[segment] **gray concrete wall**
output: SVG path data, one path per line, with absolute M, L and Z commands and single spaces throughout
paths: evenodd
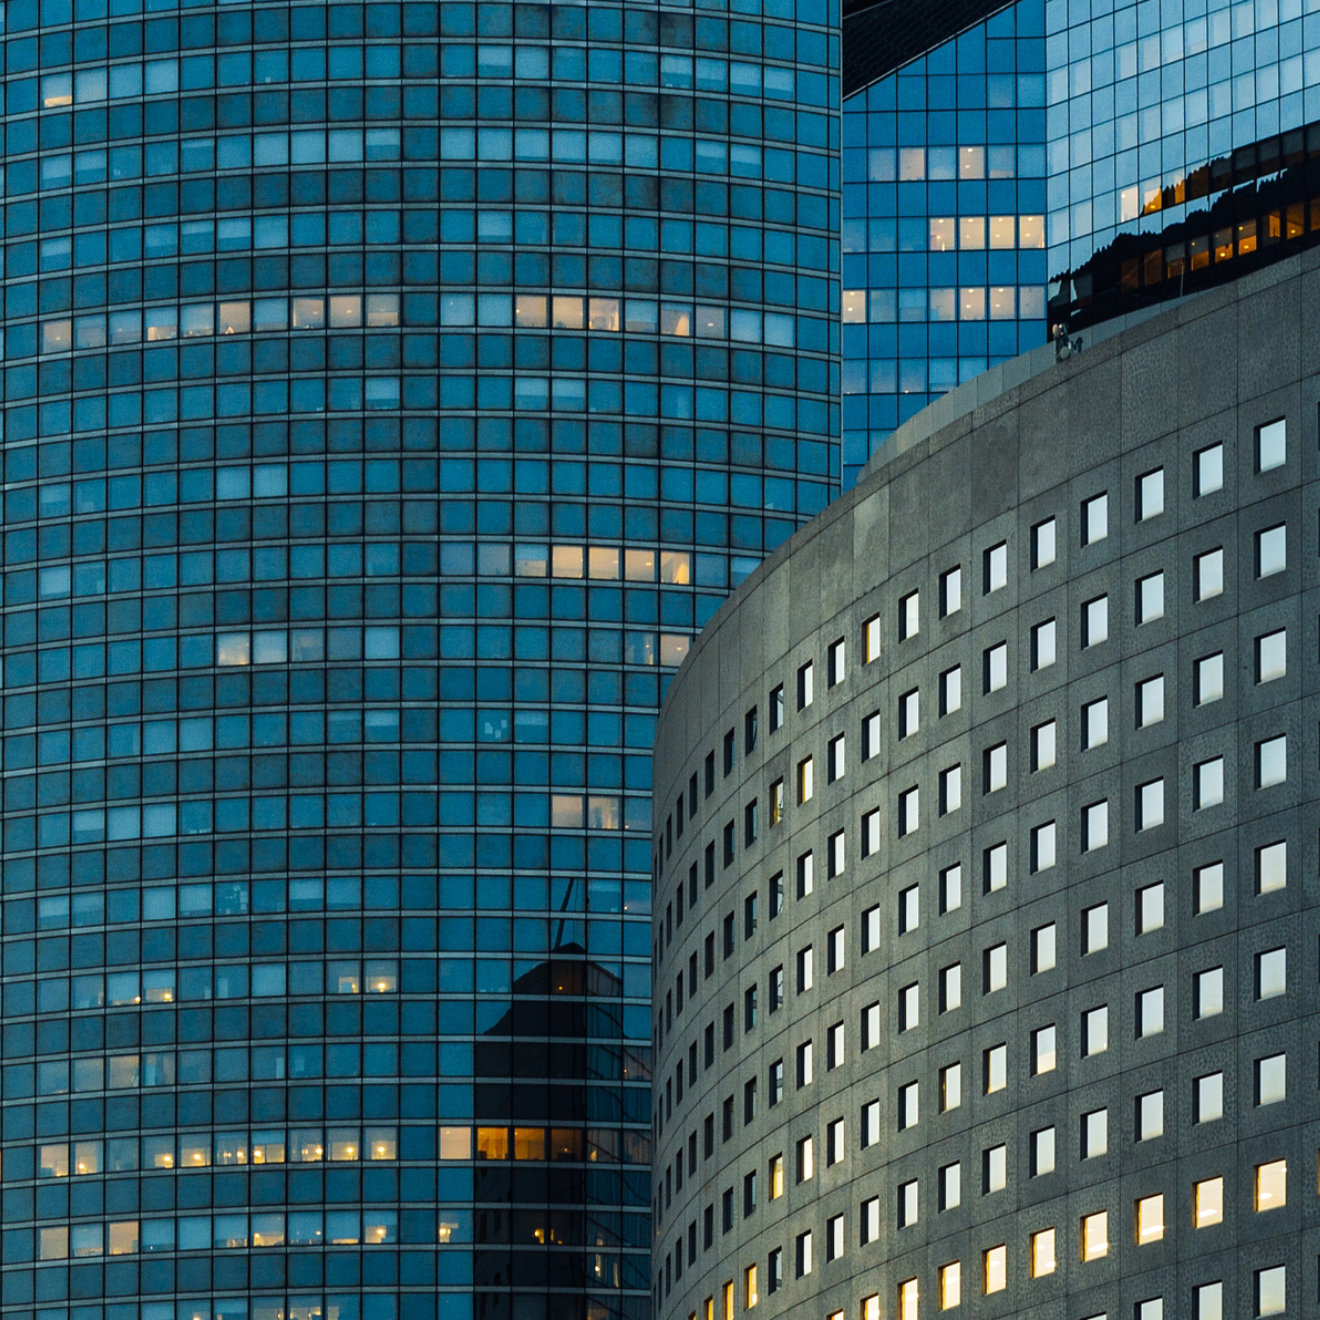
M 701 637 L 672 688 L 655 744 L 656 1292 L 659 1316 L 724 1315 L 725 1284 L 742 1314 L 747 1266 L 757 1266 L 757 1315 L 808 1305 L 813 1316 L 899 1316 L 901 1284 L 916 1279 L 923 1317 L 940 1310 L 940 1268 L 961 1263 L 960 1315 L 1060 1320 L 1131 1317 L 1197 1317 L 1201 1286 L 1222 1283 L 1224 1317 L 1257 1315 L 1257 1272 L 1283 1266 L 1288 1315 L 1304 1315 L 1317 1296 L 1320 859 L 1317 822 L 1320 255 L 1311 253 L 1187 302 L 1020 383 L 907 446 L 787 544 L 740 589 Z M 1256 1167 L 1286 1160 L 1286 1206 L 1254 1208 Z M 1194 1185 L 1223 1177 L 1223 1222 L 1194 1228 Z M 1286 632 L 1286 673 L 1259 683 L 1256 639 Z M 1286 842 L 1286 884 L 1258 893 L 1258 850 Z M 1286 1098 L 1257 1104 L 1257 1062 L 1285 1057 Z M 1284 420 L 1286 461 L 1257 471 L 1257 428 Z M 1286 737 L 1286 781 L 1257 787 L 1259 746 Z M 1286 567 L 1258 577 L 1258 533 L 1286 527 Z M 1138 1243 L 1134 1205 L 1163 1194 L 1163 1238 Z M 1197 557 L 1222 549 L 1223 591 L 1197 600 Z M 1222 1073 L 1223 1117 L 1197 1122 L 1198 1080 Z M 1223 1012 L 1198 1016 L 1198 974 L 1222 967 Z M 1164 717 L 1138 728 L 1138 685 L 1162 676 Z M 1138 623 L 1138 581 L 1163 574 L 1163 614 Z M 1163 512 L 1139 519 L 1138 479 L 1163 472 Z M 1107 497 L 1107 536 L 1083 544 L 1083 502 Z M 1108 639 L 1083 646 L 1084 607 L 1107 597 Z M 1138 1099 L 1162 1092 L 1162 1131 L 1138 1140 Z M 1032 1278 L 1031 1235 L 1053 1228 L 1055 1269 Z M 1082 1220 L 1107 1213 L 1105 1254 L 1083 1260 Z M 1276 950 L 1285 950 L 1284 993 L 1261 999 L 1257 984 Z M 1198 454 L 1222 445 L 1222 487 L 1197 486 Z M 1033 1135 L 1054 1128 L 1054 1171 L 1032 1175 Z M 1056 560 L 1034 567 L 1033 528 L 1055 520 Z M 1033 664 L 1033 630 L 1055 620 L 1056 663 Z M 1055 722 L 1055 763 L 1033 770 L 1033 732 Z M 984 1294 L 985 1252 L 1003 1245 L 1007 1286 Z M 940 617 L 940 576 L 961 567 L 961 608 Z M 1085 1014 L 1107 1009 L 1107 1050 L 1086 1052 Z M 941 1069 L 961 1065 L 961 1104 L 940 1112 Z M 985 555 L 1006 544 L 1007 584 L 985 592 Z M 1105 1111 L 1106 1149 L 1084 1158 L 1084 1119 Z M 961 1006 L 941 1012 L 941 972 L 961 965 Z M 940 1210 L 941 1169 L 960 1165 L 961 1204 Z M 985 1094 L 986 1051 L 1005 1047 L 1005 1086 Z M 1107 802 L 1108 843 L 1087 847 L 1087 811 Z M 960 667 L 961 707 L 940 715 L 941 676 Z M 961 806 L 940 814 L 941 773 L 961 770 Z M 1084 708 L 1106 701 L 1105 740 L 1086 745 Z M 920 631 L 900 641 L 901 600 L 920 593 Z M 900 698 L 919 693 L 920 729 L 900 738 Z M 1007 646 L 1004 686 L 986 691 L 987 652 Z M 919 790 L 919 826 L 900 836 L 900 795 Z M 901 1087 L 919 1084 L 918 1120 L 900 1131 Z M 941 876 L 961 868 L 961 904 L 941 911 Z M 1037 1031 L 1054 1027 L 1054 1067 L 1036 1069 Z M 816 784 L 810 802 L 797 801 L 797 766 L 810 755 Z M 828 744 L 845 735 L 845 773 L 827 783 Z M 794 1151 L 811 1136 L 815 1176 L 799 1183 Z M 846 673 L 828 686 L 828 648 L 846 640 Z M 814 664 L 815 700 L 798 709 L 796 674 Z M 1046 823 L 1054 822 L 1055 865 L 1034 865 Z M 812 1233 L 812 1272 L 796 1278 L 796 1241 Z M 770 1199 L 767 1177 L 773 1156 L 784 1157 L 784 1195 Z M 815 1079 L 799 1088 L 795 1059 L 810 1039 Z M 785 727 L 770 731 L 771 691 L 785 685 Z M 1212 668 L 1198 663 L 1222 654 L 1223 696 L 1207 700 Z M 866 620 L 879 617 L 880 654 L 864 664 Z M 799 897 L 794 869 L 811 852 L 814 891 Z M 846 838 L 843 872 L 827 877 L 831 836 Z M 1005 786 L 987 792 L 986 768 L 1003 747 Z M 916 1022 L 900 1031 L 902 990 L 915 984 Z M 901 1189 L 916 1181 L 917 1217 L 900 1224 Z M 1005 945 L 1003 987 L 987 991 L 986 968 Z M 843 1061 L 827 1067 L 827 1036 L 843 1023 Z M 813 949 L 814 985 L 798 990 L 798 957 Z M 829 1126 L 843 1119 L 843 1155 L 828 1164 Z M 861 1049 L 867 1006 L 878 1005 L 879 1037 Z M 986 890 L 989 856 L 1004 857 L 1004 887 Z M 828 971 L 831 931 L 843 930 L 844 965 Z M 876 1198 L 878 1234 L 863 1243 L 864 1203 Z M 770 825 L 772 785 L 784 779 L 784 819 Z M 1215 759 L 1224 758 L 1222 802 L 1207 800 Z M 878 846 L 863 857 L 866 816 L 878 811 Z M 784 1004 L 770 1012 L 771 977 L 784 968 Z M 864 1148 L 862 1113 L 874 1101 L 879 1125 Z M 864 724 L 875 713 L 880 734 L 863 761 Z M 770 1075 L 783 1060 L 784 1094 L 770 1105 Z M 1106 904 L 1107 940 L 1084 942 Z M 1053 927 L 1054 966 L 1038 968 L 1048 928 Z M 773 1252 L 782 1251 L 783 1284 L 769 1291 Z M 1003 1187 L 983 1181 L 1002 1147 Z M 1140 917 L 1162 884 L 1162 920 Z M 918 912 L 905 930 L 900 910 L 915 888 Z M 756 709 L 757 746 L 746 750 L 746 716 Z M 756 1206 L 745 1213 L 745 1178 L 756 1173 Z M 1222 865 L 1222 904 L 1212 905 L 1213 866 Z M 774 915 L 770 891 L 782 872 L 783 908 Z M 745 820 L 755 800 L 759 833 L 748 843 Z M 745 1122 L 746 1084 L 756 1082 L 755 1114 Z M 725 774 L 725 733 L 737 749 Z

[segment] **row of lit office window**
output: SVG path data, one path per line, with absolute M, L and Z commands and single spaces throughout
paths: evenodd
M 1044 319 L 1046 306 L 1044 288 L 1036 285 L 997 285 L 987 286 L 934 287 L 924 289 L 851 289 L 843 291 L 842 318 L 844 323 L 938 322 L 1031 319 Z

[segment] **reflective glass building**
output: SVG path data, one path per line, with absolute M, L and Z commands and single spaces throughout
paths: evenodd
M 1182 295 L 1317 240 L 1320 224 L 1320 4 L 1307 0 L 1021 0 L 1006 6 L 963 3 L 940 28 L 912 31 L 890 7 L 857 5 L 845 37 L 856 46 L 845 87 L 843 268 L 845 485 L 892 429 L 947 389 L 1044 340 L 1057 323 L 1075 329 L 1146 302 Z
M 160 0 L 11 0 L 4 8 L 3 758 L 0 1312 L 14 1320 L 370 1320 L 643 1316 L 649 1303 L 649 747 L 663 681 L 731 585 L 825 502 L 838 482 L 838 32 L 829 0 L 732 0 L 731 4 L 181 3 Z

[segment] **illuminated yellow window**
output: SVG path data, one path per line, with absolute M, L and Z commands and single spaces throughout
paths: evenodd
M 939 1300 L 940 1309 L 945 1310 L 959 1307 L 961 1300 L 961 1263 L 957 1260 L 939 1267 Z
M 990 290 L 990 319 L 1011 319 L 1015 317 L 1017 312 L 1016 295 L 1017 291 L 1016 286 L 992 286 Z
M 865 322 L 866 316 L 867 289 L 849 289 L 842 292 L 842 320 L 846 323 L 858 323 Z
M 73 104 L 73 95 L 72 74 L 65 73 L 44 76 L 41 81 L 41 98 L 42 108 L 56 108 Z
M 703 1307 L 703 1316 L 704 1320 L 714 1320 L 714 1298 L 709 1296 L 704 1300 Z
M 880 625 L 880 616 L 876 615 L 866 620 L 863 626 L 864 632 L 864 663 L 869 664 L 879 658 L 881 644 Z
M 332 295 L 329 300 L 330 324 L 334 327 L 357 327 L 362 323 L 363 305 L 361 295 Z
M 1006 1289 L 1007 1281 L 1007 1244 L 1001 1244 L 983 1251 L 983 1292 L 987 1295 Z
M 1054 1273 L 1057 1267 L 1056 1250 L 1056 1230 L 1051 1227 L 1032 1233 L 1030 1240 L 1030 1267 L 1031 1277 L 1036 1278 Z
M 959 248 L 966 250 L 979 250 L 985 248 L 985 236 L 986 224 L 985 217 L 979 216 L 964 216 L 959 218 Z
M 137 1253 L 139 1249 L 139 1221 L 135 1220 L 111 1222 L 108 1226 L 108 1255 L 124 1255 Z
M 251 303 L 245 299 L 240 301 L 223 302 L 219 304 L 219 333 L 226 335 L 248 333 L 251 329 Z
M 583 300 L 580 296 L 564 295 L 556 295 L 551 300 L 551 324 L 553 328 L 582 329 L 584 325 L 584 309 Z
M 367 993 L 389 993 L 398 991 L 398 965 L 396 960 L 388 959 L 374 959 L 366 961 L 364 969 L 364 982 Z
M 755 1307 L 759 1301 L 757 1266 L 753 1264 L 746 1267 L 744 1271 L 744 1308 L 749 1309 Z
M 476 1158 L 480 1160 L 504 1160 L 509 1158 L 509 1133 L 507 1128 L 499 1127 L 478 1127 L 476 1141 Z
M 989 217 L 989 230 L 990 248 L 995 249 L 1010 249 L 1014 247 L 1016 235 L 1016 217 L 1012 215 L 1000 215 Z
M 216 666 L 245 666 L 250 664 L 250 634 L 245 633 L 221 633 L 216 636 Z
M 964 287 L 960 289 L 959 300 L 960 319 L 966 321 L 978 321 L 986 319 L 986 289 L 981 287 Z
M 471 1129 L 467 1127 L 440 1127 L 440 1156 L 442 1160 L 455 1159 L 470 1160 L 472 1146 Z
M 639 549 L 627 549 L 625 553 L 625 577 L 631 581 L 643 581 L 652 582 L 656 580 L 656 555 L 654 551 Z
M 620 577 L 621 554 L 617 548 L 592 546 L 588 550 L 588 576 L 593 579 L 616 580 Z
M 1088 1261 L 1098 1259 L 1107 1255 L 1109 1250 L 1108 1231 L 1108 1211 L 1101 1211 L 1083 1217 L 1081 1223 L 1081 1243 L 1082 1261 Z
M 860 1320 L 880 1320 L 880 1300 L 878 1294 L 871 1294 L 861 1298 L 860 1309 Z
M 985 148 L 981 146 L 968 146 L 959 149 L 958 158 L 959 178 L 964 180 L 979 179 L 985 177 Z
M 264 1213 L 251 1216 L 251 1244 L 256 1247 L 284 1246 L 286 1241 L 284 1215 L 280 1213 Z
M 1194 1226 L 1198 1229 L 1221 1223 L 1223 1219 L 1224 1197 L 1224 1180 L 1222 1176 L 1198 1181 L 1194 1186 Z
M 40 1145 L 38 1153 L 38 1178 L 68 1177 L 70 1170 L 69 1157 L 69 1148 L 67 1143 Z
M 919 1284 L 917 1278 L 911 1278 L 900 1283 L 898 1297 L 898 1320 L 918 1320 Z
M 289 1154 L 291 1162 L 319 1162 L 324 1159 L 325 1152 L 321 1128 L 307 1128 L 305 1129 L 291 1129 L 289 1136 Z M 186 1167 L 186 1152 L 181 1146 L 180 1155 L 180 1164 Z
M 367 1127 L 363 1134 L 363 1148 L 366 1158 L 373 1160 L 392 1160 L 397 1158 L 397 1129 L 390 1127 Z
M 41 1260 L 64 1259 L 68 1257 L 69 1241 L 69 1231 L 67 1227 L 51 1227 L 38 1229 L 38 1247 L 37 1258 Z
M 660 308 L 660 333 L 682 337 L 690 337 L 692 333 L 692 309 L 690 305 L 669 303 L 663 303 Z
M 67 319 L 43 322 L 41 329 L 41 352 L 46 353 L 68 350 L 72 344 L 72 321 Z
M 771 1200 L 776 1199 L 783 1195 L 784 1189 L 784 1163 L 782 1154 L 777 1154 L 770 1159 L 769 1166 L 769 1195 Z
M 620 301 L 616 298 L 593 297 L 588 300 L 588 328 L 597 331 L 617 332 L 620 327 Z
M 952 217 L 930 217 L 929 246 L 931 251 L 952 251 L 956 244 L 956 220 Z
M 324 302 L 322 298 L 297 297 L 292 300 L 292 327 L 298 329 L 323 328 L 325 323 Z
M 798 797 L 799 803 L 806 803 L 814 796 L 814 771 L 813 760 L 810 756 L 798 763 Z
M 354 1128 L 346 1128 L 332 1127 L 327 1131 L 326 1144 L 329 1160 L 339 1162 L 351 1162 L 361 1159 L 361 1145 L 358 1130 Z
M 1162 1194 L 1155 1194 L 1136 1201 L 1136 1241 L 1140 1245 L 1161 1240 L 1164 1235 L 1164 1198 Z
M 1256 1166 L 1255 1173 L 1255 1186 L 1254 1207 L 1257 1212 L 1269 1211 L 1284 1207 L 1287 1199 L 1287 1160 L 1277 1160 Z
M 725 1282 L 722 1289 L 722 1314 L 723 1320 L 733 1320 L 734 1312 L 734 1285 L 731 1280 Z
M 256 1164 L 283 1164 L 287 1158 L 284 1131 L 265 1130 L 258 1130 L 251 1133 L 251 1163 Z
M 542 295 L 519 294 L 515 298 L 514 314 L 516 327 L 543 328 L 547 325 L 547 298 Z
M 559 578 L 581 579 L 584 575 L 584 551 L 582 546 L 572 545 L 557 545 L 552 548 L 552 576 Z
M 514 1131 L 513 1151 L 515 1160 L 545 1160 L 546 1154 L 545 1129 L 538 1127 L 516 1127 Z
M 1018 220 L 1018 244 L 1020 248 L 1044 248 L 1045 244 L 1044 215 L 1019 215 Z
M 778 825 L 783 818 L 784 808 L 784 782 L 781 777 L 773 783 L 771 790 L 770 815 L 770 823 L 771 827 Z
M 179 1165 L 182 1168 L 210 1166 L 212 1150 L 210 1137 L 205 1138 L 182 1138 L 179 1144 Z

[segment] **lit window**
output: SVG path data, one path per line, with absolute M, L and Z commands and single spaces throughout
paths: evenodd
M 1083 1262 L 1099 1259 L 1107 1255 L 1109 1250 L 1108 1231 L 1108 1211 L 1099 1211 L 1083 1217 L 1081 1221 L 1081 1253 Z
M 1223 653 L 1219 652 L 1197 659 L 1194 668 L 1194 704 L 1198 706 L 1220 700 L 1224 694 L 1224 678 Z
M 1256 999 L 1263 1000 L 1284 995 L 1287 989 L 1286 980 L 1286 948 L 1281 947 L 1256 954 Z
M 1108 698 L 1101 698 L 1083 705 L 1081 713 L 1082 727 L 1082 750 L 1089 750 L 1108 742 Z
M 1255 468 L 1257 473 L 1262 473 L 1284 465 L 1286 461 L 1286 419 L 1280 418 L 1256 428 Z
M 1138 521 L 1145 521 L 1164 513 L 1164 473 L 1161 467 L 1139 476 L 1136 480 L 1136 505 Z
M 958 1307 L 961 1301 L 961 1262 L 955 1261 L 939 1267 L 939 1285 L 940 1309 L 946 1310 Z
M 1083 501 L 1081 508 L 1082 529 L 1081 534 L 1081 544 L 1086 547 L 1108 537 L 1108 511 L 1107 494 L 1103 493 Z
M 1287 531 L 1285 523 L 1257 532 L 1255 538 L 1256 570 L 1256 578 L 1262 578 L 1276 574 L 1285 570 L 1287 566 Z
M 986 1295 L 992 1294 L 1005 1289 L 1007 1285 L 1007 1245 L 1001 1244 L 990 1248 L 983 1253 L 983 1290 Z
M 1286 1072 L 1287 1056 L 1285 1052 L 1255 1059 L 1255 1103 L 1258 1107 L 1283 1101 L 1286 1097 Z
M 1085 649 L 1103 642 L 1108 639 L 1108 596 L 1100 596 L 1085 603 L 1082 608 L 1081 643 Z
M 1054 1273 L 1057 1266 L 1055 1243 L 1056 1232 L 1054 1228 L 1045 1228 L 1030 1235 L 1030 1269 L 1031 1277 L 1036 1278 Z
M 1163 1194 L 1155 1194 L 1136 1201 L 1136 1239 L 1139 1246 L 1162 1240 L 1165 1229 Z
M 757 1276 L 757 1266 L 753 1264 L 746 1267 L 744 1271 L 744 1307 L 749 1310 L 759 1303 L 759 1296 Z
M 1136 723 L 1138 728 L 1145 728 L 1163 721 L 1165 716 L 1164 703 L 1164 676 L 1160 674 L 1136 683 Z
M 863 624 L 864 640 L 864 663 L 869 664 L 879 658 L 881 637 L 880 636 L 880 616 L 876 615 L 867 619 Z
M 1217 861 L 1197 868 L 1193 871 L 1195 908 L 1196 914 L 1200 915 L 1220 909 L 1223 905 L 1224 887 L 1223 862 Z
M 799 804 L 804 804 L 812 799 L 814 792 L 814 767 L 813 758 L 808 757 L 800 761 L 797 768 L 798 792 L 798 798 Z
M 1280 629 L 1255 638 L 1255 647 L 1256 683 L 1261 684 L 1285 677 L 1287 668 L 1287 629 Z
M 898 1320 L 918 1320 L 919 1283 L 915 1277 L 899 1283 Z
M 1215 444 L 1197 451 L 1194 457 L 1194 497 L 1201 497 L 1220 490 L 1223 485 L 1223 444 Z
M 1255 849 L 1256 890 L 1258 894 L 1264 894 L 1285 888 L 1287 883 L 1287 840 L 1281 840 Z
M 1224 757 L 1216 757 L 1193 766 L 1193 810 L 1202 810 L 1222 803 L 1224 796 Z
M 1261 789 L 1287 782 L 1287 735 L 1280 735 L 1256 743 L 1256 788 Z
M 940 575 L 940 617 L 946 617 L 961 609 L 961 567 L 954 567 Z
M 1045 567 L 1055 562 L 1056 556 L 1056 540 L 1057 522 L 1053 517 L 1036 524 L 1032 529 L 1032 566 L 1033 570 Z
M 1164 1090 L 1156 1090 L 1136 1097 L 1136 1140 L 1141 1141 L 1153 1140 L 1163 1135 L 1164 1129 Z
M 1163 618 L 1164 613 L 1164 572 L 1157 572 L 1138 579 L 1136 586 L 1136 624 L 1141 625 Z
M 1255 1271 L 1255 1313 L 1258 1318 L 1284 1314 L 1286 1310 L 1286 1265 L 1280 1264 Z
M 1285 1207 L 1287 1199 L 1287 1161 L 1281 1159 L 1257 1165 L 1255 1169 L 1254 1189 L 1254 1208 L 1258 1213 Z
M 1034 626 L 1031 631 L 1031 642 L 1032 646 L 1031 665 L 1033 672 L 1053 665 L 1056 661 L 1056 621 L 1051 619 Z
M 1194 599 L 1199 602 L 1222 594 L 1224 586 L 1224 553 L 1221 547 L 1195 556 L 1193 567 L 1194 571 Z
M 1224 1197 L 1224 1180 L 1221 1175 L 1196 1182 L 1193 1189 L 1193 1201 L 1194 1227 L 1198 1229 L 1219 1224 L 1223 1219 Z

